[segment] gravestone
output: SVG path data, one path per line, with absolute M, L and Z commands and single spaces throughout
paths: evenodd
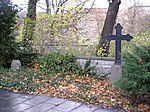
M 21 64 L 20 60 L 13 60 L 11 64 L 11 69 L 14 70 L 20 69 L 21 65 Z
M 121 78 L 122 71 L 121 60 L 121 42 L 122 40 L 126 40 L 128 42 L 132 39 L 133 39 L 132 35 L 131 37 L 130 34 L 124 35 L 121 34 L 122 29 L 123 29 L 121 25 L 119 23 L 115 26 L 116 34 L 117 35 L 112 35 L 110 34 L 105 37 L 108 41 L 115 40 L 115 62 L 113 66 L 112 65 L 111 74 L 111 84 L 113 84 L 118 80 Z

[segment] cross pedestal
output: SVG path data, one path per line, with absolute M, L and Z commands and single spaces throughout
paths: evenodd
M 113 86 L 115 82 L 121 78 L 122 72 L 122 66 L 120 65 L 115 64 L 113 66 L 112 64 L 111 72 L 111 76 L 110 78 L 111 82 L 112 87 Z
M 115 83 L 117 80 L 121 78 L 122 71 L 121 60 L 121 40 L 126 40 L 128 42 L 132 39 L 133 39 L 132 35 L 131 37 L 130 34 L 124 35 L 121 34 L 122 28 L 122 27 L 119 23 L 115 26 L 116 34 L 117 35 L 112 35 L 110 34 L 105 37 L 108 41 L 115 40 L 115 62 L 113 66 L 112 65 L 111 76 L 111 84 Z

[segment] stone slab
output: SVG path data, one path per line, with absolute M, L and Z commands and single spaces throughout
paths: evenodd
M 98 108 L 93 106 L 94 107 L 92 107 L 88 105 L 82 105 L 71 111 L 72 112 L 92 112 Z
M 49 110 L 55 106 L 56 105 L 54 105 L 47 103 L 43 102 L 45 103 L 38 104 L 40 105 L 33 106 L 33 107 L 28 109 L 22 112 L 44 112 Z
M 64 112 L 66 111 L 54 110 L 56 109 L 51 109 L 45 112 Z
M 77 102 L 71 101 L 65 101 L 64 103 L 60 105 L 53 108 L 53 109 L 62 111 L 67 112 L 68 112 L 80 106 L 82 104 Z
M 33 98 L 24 102 L 26 104 L 33 105 L 33 106 L 48 100 L 50 99 L 50 97 L 38 96 L 37 96 Z
M 90 66 L 94 66 L 95 68 L 95 70 L 94 71 L 98 74 L 96 75 L 103 74 L 110 74 L 112 65 L 114 64 L 114 61 L 99 60 L 98 60 L 91 60 L 90 65 Z M 87 60 L 83 59 L 76 59 L 76 61 L 81 67 L 82 68 L 84 69 L 85 64 Z
M 19 103 L 23 102 L 24 101 L 13 99 L 9 100 L 1 99 L 0 97 L 0 109 L 6 108 L 12 106 L 13 106 Z
M 46 101 L 46 102 L 57 106 L 65 102 L 67 100 L 63 99 L 55 98 L 51 98 L 51 99 Z
M 38 95 L 27 94 L 23 94 L 19 97 L 22 98 L 27 99 L 31 99 L 37 96 Z
M 21 103 L 19 104 L 9 108 L 5 109 L 6 111 L 7 112 L 20 112 L 29 108 L 33 106 L 29 105 L 26 104 Z
M 111 81 L 111 85 L 112 85 L 118 80 L 121 78 L 122 70 L 122 66 L 120 65 L 114 64 L 111 69 L 111 79 L 110 77 Z
M 97 110 L 93 112 L 118 112 L 118 111 L 106 109 L 97 109 Z
M 0 92 L 0 98 L 6 99 L 10 99 L 21 96 L 21 94 L 12 92 L 13 91 L 9 91 L 1 89 Z

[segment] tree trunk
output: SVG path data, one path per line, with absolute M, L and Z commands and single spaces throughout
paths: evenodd
M 45 0 L 46 4 L 46 12 L 48 15 L 50 11 L 50 7 L 49 4 L 50 6 L 49 0 Z
M 27 16 L 24 21 L 23 36 L 23 41 L 29 42 L 27 41 L 32 40 L 33 40 L 34 33 L 36 24 L 36 5 L 38 1 L 39 0 L 29 0 L 28 4 L 27 15 Z
M 121 2 L 121 0 L 111 0 L 111 3 L 109 0 L 109 6 L 106 17 L 102 31 L 100 40 L 98 46 L 96 53 L 98 56 L 102 56 L 107 57 L 109 53 L 110 42 L 108 42 L 105 38 L 106 35 L 111 34 L 112 34 L 116 19 L 119 8 L 119 6 Z

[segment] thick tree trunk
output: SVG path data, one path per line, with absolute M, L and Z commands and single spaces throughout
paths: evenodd
M 105 38 L 106 35 L 111 34 L 112 34 L 116 19 L 119 8 L 119 6 L 121 2 L 121 0 L 111 0 L 113 1 L 109 2 L 109 6 L 106 17 L 102 31 L 100 40 L 98 46 L 96 53 L 98 56 L 102 56 L 107 57 L 109 53 L 110 42 L 108 42 Z
M 38 1 L 39 0 L 29 0 L 28 5 L 27 16 L 24 21 L 23 36 L 23 41 L 27 41 L 28 43 L 28 41 L 33 39 L 35 29 L 36 23 L 36 5 Z

